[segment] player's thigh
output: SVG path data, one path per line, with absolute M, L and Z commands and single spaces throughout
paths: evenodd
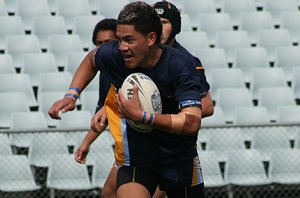
M 101 193 L 101 197 L 106 198 L 114 198 L 116 197 L 117 185 L 116 183 L 117 177 L 118 168 L 114 164 L 108 176 L 104 185 Z
M 129 192 L 130 191 L 135 191 L 136 189 L 136 192 L 130 192 L 132 196 L 136 195 L 138 192 L 141 198 L 146 197 L 152 197 L 155 191 L 156 187 L 158 183 L 156 175 L 154 171 L 150 168 L 142 168 L 123 166 L 118 169 L 117 178 L 117 193 L 118 197 L 122 196 L 125 191 Z
M 169 198 L 205 198 L 204 184 L 203 183 L 195 186 L 185 187 L 179 187 L 171 189 L 170 189 L 166 192 L 168 197 Z
M 129 182 L 131 183 L 127 183 L 120 186 L 117 191 L 117 198 L 151 198 L 151 197 L 150 193 L 146 187 L 139 183 L 135 182 Z

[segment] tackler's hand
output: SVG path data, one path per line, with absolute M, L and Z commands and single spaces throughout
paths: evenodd
M 91 123 L 91 127 L 93 131 L 100 133 L 106 128 L 108 124 L 106 112 L 104 105 L 102 108 L 98 110 L 98 111 L 92 118 Z
M 86 162 L 86 158 L 88 154 L 90 147 L 89 145 L 83 143 L 80 147 L 76 150 L 75 155 L 74 157 L 77 162 L 83 164 L 87 163 Z
M 68 111 L 71 111 L 75 109 L 76 100 L 70 97 L 65 97 L 57 101 L 49 108 L 48 113 L 51 118 L 56 119 L 61 119 L 60 115 L 59 114 L 60 110 L 63 114 L 64 113 Z

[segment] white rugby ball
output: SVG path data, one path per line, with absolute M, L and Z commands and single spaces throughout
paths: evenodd
M 145 112 L 152 113 L 157 113 L 161 114 L 162 110 L 162 105 L 161 98 L 159 90 L 156 85 L 152 80 L 151 78 L 146 75 L 142 73 L 132 73 L 125 79 L 121 87 L 121 91 L 125 98 L 130 99 L 133 97 L 133 85 L 135 84 L 137 85 L 139 90 L 138 94 L 139 98 L 142 108 Z M 147 133 L 151 131 L 152 127 L 148 125 L 144 124 L 140 124 L 130 120 L 126 120 L 130 126 L 138 131 Z

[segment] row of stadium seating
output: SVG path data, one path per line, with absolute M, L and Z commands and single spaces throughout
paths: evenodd
M 216 31 L 225 30 L 245 30 L 249 32 L 251 39 L 255 37 L 256 31 L 260 29 L 276 29 L 281 28 L 289 30 L 294 40 L 297 39 L 297 32 L 299 32 L 299 24 L 296 22 L 300 16 L 298 10 L 293 11 L 282 11 L 278 26 L 274 22 L 271 13 L 267 11 L 240 11 L 238 24 L 234 25 L 231 15 L 225 12 L 219 13 L 199 13 L 194 20 L 194 24 L 193 25 L 192 20 L 187 13 L 182 13 L 182 31 L 205 31 L 210 37 L 213 37 Z M 26 26 L 26 23 L 23 17 L 18 15 L 10 16 L 1 16 L 0 21 L 1 25 L 8 25 L 10 29 L 10 33 L 28 33 L 38 34 L 37 35 L 59 33 L 63 34 L 67 33 L 80 34 L 85 36 L 86 34 L 90 35 L 94 26 L 97 22 L 105 17 L 102 15 L 76 15 L 69 19 L 67 19 L 63 16 L 33 15 L 31 21 L 30 28 Z
M 287 80 L 290 81 L 293 67 L 300 67 L 300 59 L 298 55 L 300 50 L 300 46 L 274 46 L 270 52 L 273 56 L 272 61 L 269 57 L 267 48 L 263 47 L 237 46 L 236 47 L 232 46 L 232 48 L 222 48 L 218 47 L 212 48 L 207 48 L 199 47 L 193 51 L 195 56 L 199 57 L 206 70 L 206 73 L 209 73 L 211 69 L 220 68 L 226 68 L 233 67 L 242 69 L 242 70 L 245 75 L 245 80 L 249 82 L 250 71 L 254 68 L 258 68 L 279 67 L 283 68 L 287 76 Z M 73 74 L 75 70 L 87 53 L 82 50 L 82 48 L 77 49 L 73 48 L 71 44 L 61 49 L 58 44 L 55 44 L 49 52 L 43 53 L 37 49 L 33 51 L 32 49 L 17 49 L 17 47 L 13 50 L 4 54 L 0 54 L 0 62 L 2 66 L 0 69 L 0 73 L 14 73 L 14 68 L 23 73 L 29 73 L 32 68 L 40 64 L 38 71 L 42 72 L 43 71 L 57 71 L 57 69 L 71 72 Z M 57 41 L 62 41 L 59 39 L 69 39 L 70 43 L 73 38 L 61 36 Z M 232 53 L 232 57 L 228 56 L 228 53 Z M 33 62 L 33 58 L 38 62 Z
M 255 31 L 262 29 L 288 29 L 292 35 L 294 39 L 298 37 L 296 32 L 299 32 L 299 25 L 294 21 L 299 19 L 299 11 L 286 11 L 281 13 L 281 20 L 279 25 L 274 25 L 271 14 L 266 11 L 261 12 L 240 12 L 240 24 L 237 26 L 233 26 L 229 13 L 205 13 L 199 14 L 196 18 L 196 24 L 192 24 L 190 17 L 185 13 L 182 14 L 182 31 L 205 31 L 212 37 L 210 33 L 223 30 L 244 30 L 250 33 L 251 38 L 255 37 Z M 63 16 L 51 16 L 37 15 L 32 17 L 32 24 L 30 29 L 26 28 L 23 18 L 20 16 L 1 16 L 0 19 L 1 25 L 6 25 L 10 29 L 3 29 L 10 34 L 16 33 L 15 34 L 25 33 L 29 34 L 31 33 L 39 35 L 47 34 L 61 34 L 72 33 L 84 35 L 91 33 L 94 26 L 98 21 L 105 17 L 101 15 L 78 15 L 73 17 L 68 28 L 66 20 Z
M 129 0 L 113 0 L 108 2 L 104 0 L 38 0 L 1 0 L 1 6 L 4 11 L 0 12 L 5 15 L 8 13 L 18 15 L 24 17 L 29 24 L 30 22 L 30 17 L 34 15 L 49 15 L 54 14 L 63 16 L 68 19 L 70 25 L 71 17 L 78 15 L 87 15 L 96 14 L 115 18 L 124 5 L 133 1 Z M 199 1 L 187 0 L 183 1 L 179 0 L 169 0 L 172 2 L 180 9 L 182 13 L 187 13 L 193 21 L 199 13 L 209 13 L 224 12 L 229 13 L 235 24 L 238 23 L 239 14 L 240 12 L 261 10 L 270 12 L 274 20 L 275 24 L 278 23 L 281 12 L 286 11 L 297 11 L 300 4 L 297 0 L 285 0 L 287 1 L 275 0 L 271 1 L 265 0 L 205 0 Z M 158 1 L 156 0 L 146 0 L 145 2 L 152 4 Z M 33 7 L 29 5 L 36 5 Z
M 273 149 L 300 149 L 300 139 L 299 126 L 275 125 L 268 124 L 269 126 L 264 125 L 242 126 L 234 127 L 230 126 L 226 126 L 211 128 L 205 127 L 200 130 L 198 135 L 197 146 L 199 152 L 206 151 L 217 151 L 221 152 L 231 150 L 236 150 L 255 149 L 266 155 Z M 61 124 L 60 130 L 47 130 L 46 126 L 42 126 L 45 122 L 40 124 L 40 128 L 22 128 L 23 122 L 15 125 L 14 132 L 8 134 L 4 133 L 0 135 L 1 143 L 1 155 L 6 155 L 19 154 L 22 152 L 21 148 L 26 148 L 30 150 L 22 154 L 28 155 L 30 161 L 33 165 L 41 167 L 46 167 L 49 160 L 47 156 L 53 154 L 72 154 L 81 144 L 85 135 L 87 134 L 87 130 L 80 131 L 76 125 L 72 126 L 70 119 L 69 119 Z M 87 164 L 93 165 L 95 163 L 94 156 L 100 153 L 111 153 L 113 156 L 113 146 L 114 142 L 108 127 L 101 135 L 99 139 L 92 144 L 88 159 Z M 40 130 L 45 130 L 49 133 L 41 133 Z M 20 118 L 21 114 L 16 115 Z M 17 131 L 21 129 L 24 131 Z M 67 129 L 73 129 L 68 131 Z
M 254 100 L 250 92 L 247 88 L 219 88 L 214 99 L 215 105 L 215 112 L 213 116 L 203 119 L 203 126 L 224 124 L 228 123 L 241 124 L 251 124 L 276 122 L 291 123 L 299 121 L 300 106 L 298 105 L 299 99 L 294 98 L 292 90 L 288 87 L 278 87 L 264 87 L 260 88 L 256 100 Z M 55 101 L 64 96 L 65 91 L 50 91 L 40 92 L 37 99 L 35 99 L 32 89 L 26 97 L 25 92 L 16 91 L 14 92 L 0 92 L 0 107 L 1 105 L 0 120 L 0 128 L 9 128 L 13 127 L 11 117 L 14 112 L 26 112 L 31 113 L 40 112 L 44 114 L 48 127 L 57 127 L 64 122 L 51 119 L 48 115 L 48 110 Z M 73 126 L 84 128 L 88 128 L 90 123 L 90 119 L 94 113 L 98 97 L 98 91 L 84 91 L 77 103 L 77 111 L 78 116 L 73 115 L 78 125 L 74 124 Z M 26 117 L 35 123 L 34 119 L 36 119 L 33 114 Z M 81 119 L 87 115 L 88 112 L 88 117 L 85 119 Z M 24 119 L 25 122 L 31 123 Z M 72 115 L 70 113 L 65 115 Z M 82 123 L 84 121 L 87 123 Z
M 199 155 L 203 161 L 203 172 L 207 187 L 215 187 L 226 186 L 230 184 L 242 187 L 243 186 L 254 186 L 271 185 L 272 183 L 283 184 L 299 184 L 299 178 L 294 178 L 299 176 L 298 174 L 300 162 L 299 160 L 300 150 L 296 149 L 272 149 L 268 158 L 264 158 L 259 151 L 254 149 L 252 150 L 233 150 L 226 152 L 220 152 L 210 151 L 200 152 Z M 224 162 L 224 170 L 222 174 L 219 164 L 220 162 Z M 291 177 L 292 173 L 296 174 Z
M 208 78 L 211 74 L 211 70 L 218 69 L 226 69 L 231 67 L 242 70 L 244 82 L 250 82 L 252 70 L 260 68 L 263 69 L 268 69 L 271 67 L 282 68 L 286 81 L 290 82 L 293 81 L 295 73 L 293 70 L 297 70 L 300 65 L 300 59 L 298 55 L 300 51 L 300 48 L 295 46 L 290 46 L 288 47 L 277 47 L 275 53 L 274 62 L 269 62 L 266 49 L 263 47 L 250 47 L 236 48 L 234 57 L 232 63 L 227 62 L 225 50 L 221 48 L 199 48 L 195 54 L 197 57 L 201 57 L 201 61 L 206 71 Z M 0 54 L 0 62 L 1 66 L 0 71 L 1 74 L 10 73 L 22 73 L 28 73 L 34 86 L 36 86 L 39 73 L 48 72 L 66 71 L 74 74 L 78 66 L 87 53 L 82 51 L 72 52 L 65 50 L 66 51 L 57 52 L 58 59 L 61 61 L 57 61 L 56 56 L 51 52 L 44 53 L 40 52 L 32 53 L 24 53 L 18 56 L 19 60 L 15 60 L 11 54 Z M 19 66 L 15 65 L 15 63 L 19 61 Z M 282 71 L 278 72 L 282 74 Z
M 259 151 L 266 156 L 273 149 L 300 149 L 300 134 L 298 130 L 300 126 L 291 126 L 276 124 L 278 125 L 268 125 L 264 124 L 264 125 L 241 126 L 237 127 L 227 126 L 210 128 L 206 127 L 200 129 L 198 136 L 197 144 L 199 152 L 206 151 L 216 151 L 221 152 L 231 150 L 237 150 L 254 149 Z
M 216 102 L 215 111 L 214 115 L 202 120 L 202 126 L 205 127 L 209 126 L 230 125 L 236 126 L 243 125 L 254 125 L 261 124 L 270 125 L 274 122 L 279 123 L 294 124 L 299 122 L 300 108 L 292 99 L 285 99 L 283 93 L 281 93 L 276 96 L 272 95 L 279 89 L 273 88 L 263 88 L 265 94 L 258 106 L 254 106 L 245 93 L 245 90 L 239 89 L 221 89 L 219 94 L 223 94 L 221 100 Z M 62 120 L 53 120 L 48 116 L 47 111 L 54 101 L 63 96 L 64 92 L 48 92 L 42 93 L 39 103 L 39 111 L 30 111 L 28 106 L 26 106 L 26 99 L 23 93 L 11 93 L 7 94 L 1 93 L 1 97 L 9 96 L 10 101 L 5 101 L 5 99 L 1 99 L 2 104 L 0 117 L 1 119 L 1 128 L 8 128 L 15 130 L 45 129 L 49 128 L 66 129 L 71 128 L 89 129 L 90 121 L 94 111 L 97 98 L 91 98 L 90 95 L 97 96 L 97 91 L 83 93 L 82 98 L 80 101 L 82 110 L 73 111 L 67 114 L 62 114 L 63 118 Z M 20 100 L 14 98 L 19 96 Z
M 297 90 L 300 64 L 299 66 L 296 60 L 290 59 L 286 60 L 279 60 L 275 67 L 270 67 L 267 62 L 263 63 L 263 60 L 255 60 L 248 63 L 246 61 L 254 58 L 254 56 L 247 57 L 243 60 L 239 60 L 243 57 L 238 57 L 237 62 L 232 68 L 228 68 L 227 63 L 221 60 L 215 61 L 206 56 L 203 60 L 204 65 L 213 66 L 208 68 L 205 71 L 206 77 L 209 81 L 211 85 L 215 90 L 213 90 L 213 95 L 214 97 L 217 90 L 217 88 L 228 87 L 245 87 L 245 85 L 250 88 L 255 98 L 257 97 L 258 90 L 257 89 L 263 86 L 286 86 L 291 85 L 297 97 L 299 97 L 299 94 Z M 56 77 L 62 81 L 63 85 L 68 84 L 80 63 L 83 59 L 86 53 L 68 53 L 66 60 L 66 65 L 63 72 L 60 72 L 55 63 L 55 60 L 52 53 L 29 53 L 24 55 L 24 63 L 19 72 L 17 73 L 12 63 L 12 58 L 8 55 L 0 55 L 0 62 L 2 64 L 0 71 L 1 79 L 10 78 L 8 77 L 25 79 L 26 83 L 29 80 L 29 84 L 34 87 L 40 87 L 42 92 L 46 82 L 42 78 L 49 79 Z M 202 51 L 204 54 L 209 53 L 217 55 L 218 51 L 209 51 Z M 265 76 L 267 74 L 271 74 L 262 80 L 261 76 Z M 228 76 L 232 77 L 229 81 L 225 82 Z M 261 64 L 254 65 L 250 63 L 258 63 L 261 61 Z M 240 51 L 250 51 L 245 48 Z M 288 58 L 290 56 L 285 56 L 284 59 Z M 295 58 L 300 60 L 296 55 Z M 67 79 L 63 80 L 63 76 Z M 93 87 L 95 91 L 97 87 Z M 223 72 L 227 75 L 222 75 Z
M 0 156 L 0 159 L 4 161 L 0 164 L 1 169 L 0 174 L 1 174 L 0 183 L 0 195 L 4 192 L 18 192 L 39 191 L 37 197 L 55 197 L 56 191 L 60 191 L 65 190 L 73 192 L 73 196 L 78 196 L 78 190 L 88 191 L 89 190 L 103 188 L 104 183 L 114 161 L 113 155 L 110 153 L 106 154 L 102 153 L 101 155 L 98 155 L 96 163 L 92 168 L 93 174 L 89 176 L 88 168 L 86 164 L 80 164 L 75 161 L 73 155 L 67 154 L 56 154 L 51 156 L 47 156 L 49 159 L 49 166 L 46 170 L 46 173 L 43 173 L 37 168 L 32 171 L 32 167 L 27 157 L 23 155 L 18 155 Z M 41 191 L 43 188 L 50 189 L 50 193 L 46 192 Z M 42 173 L 46 175 L 46 177 L 41 177 Z M 104 159 L 106 163 L 103 163 Z M 33 174 L 38 173 L 40 174 Z
M 212 45 L 210 44 L 206 32 L 181 32 L 177 39 L 188 50 L 193 54 L 200 57 L 201 60 L 207 58 L 201 54 L 203 50 L 212 49 L 225 50 L 218 53 L 225 53 L 226 63 L 234 63 L 235 59 L 238 58 L 236 54 L 240 48 L 249 48 L 249 53 L 259 56 L 260 55 L 260 59 L 266 58 L 266 61 L 274 64 L 286 49 L 296 52 L 299 52 L 299 47 L 291 41 L 288 30 L 284 29 L 278 29 L 274 30 L 259 30 L 259 38 L 256 46 L 252 46 L 246 31 L 220 31 L 216 32 L 216 42 Z M 46 48 L 42 48 L 41 43 L 37 35 L 32 34 L 28 35 L 11 35 L 2 37 L 2 54 L 10 54 L 13 59 L 13 63 L 15 67 L 21 67 L 23 63 L 23 55 L 27 53 L 34 53 L 51 52 L 55 56 L 56 64 L 63 67 L 65 64 L 65 58 L 67 53 L 74 52 L 84 52 L 89 49 L 93 49 L 92 43 L 89 46 L 84 46 L 80 36 L 75 34 L 71 35 L 63 34 L 48 35 L 46 44 L 45 42 Z M 257 50 L 265 50 L 265 54 L 255 54 Z M 294 56 L 293 59 L 298 61 Z M 214 53 L 215 50 L 210 50 Z M 87 40 L 86 42 L 92 42 Z

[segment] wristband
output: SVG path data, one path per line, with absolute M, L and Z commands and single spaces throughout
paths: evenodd
M 143 116 L 140 122 L 138 123 L 141 124 L 152 125 L 154 120 L 154 114 L 149 113 L 145 112 L 144 111 Z
M 142 121 L 141 119 L 140 124 L 144 124 L 146 120 L 146 117 L 147 113 L 145 111 L 143 114 Z
M 65 97 L 71 97 L 76 100 L 77 100 L 80 93 L 81 92 L 79 88 L 73 87 L 71 88 L 69 88 L 69 89 L 65 95 Z
M 147 123 L 148 125 L 152 125 L 154 120 L 154 114 L 149 113 L 151 114 L 150 115 L 149 119 Z
M 80 89 L 76 87 L 71 87 L 73 88 L 69 88 L 69 90 L 73 90 L 77 92 L 78 94 L 78 96 L 81 92 L 81 90 Z
M 78 96 L 74 94 L 67 93 L 66 92 L 65 97 L 71 97 L 76 100 L 78 99 Z

